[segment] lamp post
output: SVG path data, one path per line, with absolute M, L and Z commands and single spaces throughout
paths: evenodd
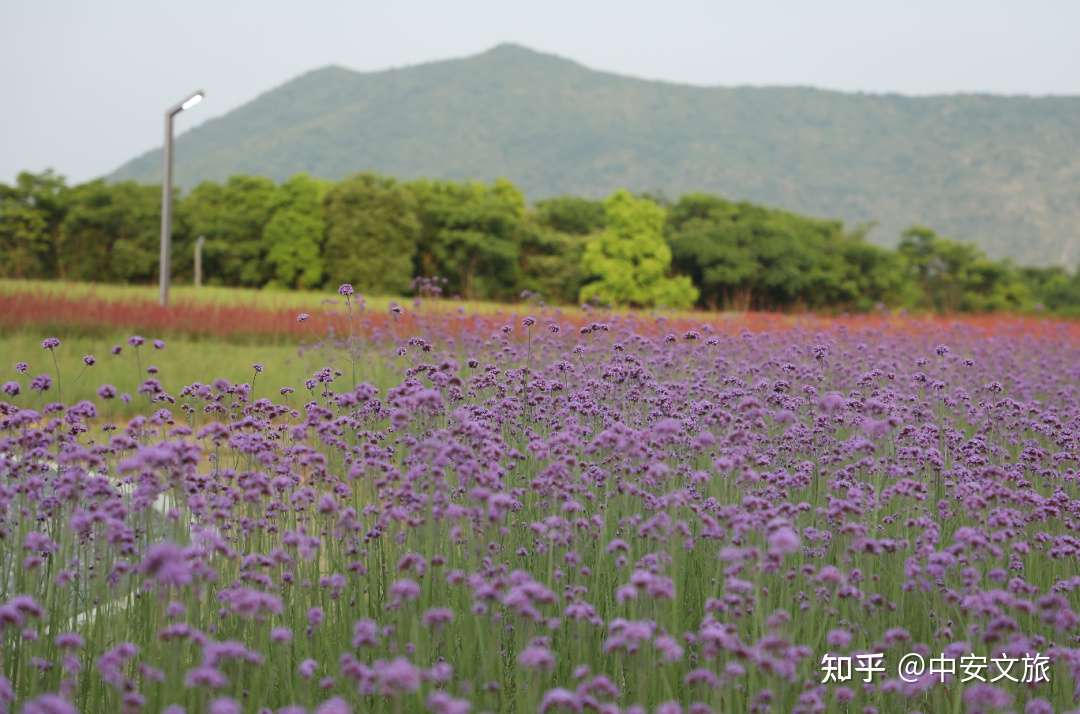
M 171 259 L 172 175 L 173 120 L 176 115 L 185 110 L 192 108 L 204 99 L 205 93 L 200 90 L 193 93 L 182 101 L 166 110 L 165 115 L 165 137 L 163 153 L 163 170 L 161 228 L 159 270 L 159 302 L 162 307 L 167 306 L 169 285 L 171 274 Z
M 205 241 L 205 237 L 200 235 L 196 240 L 194 248 L 194 283 L 196 288 L 202 288 L 202 252 Z

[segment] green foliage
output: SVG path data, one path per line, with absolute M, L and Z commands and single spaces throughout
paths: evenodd
M 508 181 L 500 179 L 489 185 L 477 182 L 415 181 L 410 186 L 418 201 L 422 227 L 417 264 L 419 275 L 440 276 L 448 280 L 445 292 L 468 298 L 508 298 L 514 296 L 518 282 L 518 227 L 525 213 L 525 201 L 521 192 Z
M 668 277 L 672 256 L 663 236 L 665 213 L 663 208 L 650 200 L 635 197 L 627 191 L 619 190 L 605 201 L 606 228 L 586 244 L 581 265 L 588 276 L 598 278 L 580 288 L 580 298 L 583 302 L 596 301 L 605 304 L 639 306 L 690 307 L 696 300 L 699 292 L 687 276 Z
M 399 296 L 409 292 L 414 276 L 445 277 L 445 294 L 485 300 L 518 299 L 526 290 L 553 304 L 592 300 L 614 305 L 727 308 L 871 310 L 881 306 L 940 312 L 1029 311 L 1080 314 L 1080 272 L 1057 268 L 1020 267 L 990 258 L 973 244 L 944 238 L 926 227 L 906 230 L 897 251 L 867 242 L 868 225 L 846 230 L 844 224 L 702 193 L 688 194 L 672 204 L 667 198 L 618 191 L 603 202 L 569 195 L 548 199 L 527 208 L 522 193 L 507 180 L 490 183 L 431 180 L 403 183 L 368 172 L 334 184 L 300 173 L 279 186 L 265 178 L 234 176 L 223 184 L 205 182 L 177 201 L 173 229 L 173 278 L 180 284 L 191 279 L 193 240 L 205 235 L 204 272 L 209 285 L 309 289 L 349 282 L 366 293 Z M 13 185 L 0 184 L 0 277 L 43 278 L 146 284 L 156 281 L 159 255 L 160 187 L 98 180 L 70 187 L 56 173 L 20 174 Z
M 579 235 L 587 235 L 601 231 L 605 226 L 606 219 L 604 202 L 573 196 L 562 196 L 540 201 L 535 204 L 534 215 L 536 222 L 543 226 L 565 234 Z
M 1077 227 L 1080 220 L 1080 98 L 970 95 L 920 97 L 848 93 L 796 87 L 697 87 L 619 77 L 521 47 L 503 46 L 482 55 L 378 72 L 357 72 L 329 66 L 296 78 L 241 107 L 178 137 L 178 184 L 189 188 L 206 179 L 222 181 L 239 167 L 281 181 L 301 170 L 336 181 L 363 167 L 402 179 L 512 176 L 531 199 L 567 194 L 603 196 L 620 187 L 676 196 L 697 190 L 722 194 L 809 215 L 839 217 L 849 224 L 876 219 L 873 242 L 893 246 L 915 217 L 963 240 L 977 240 L 989 255 L 1027 263 L 1078 266 Z M 161 154 L 152 150 L 117 169 L 113 179 L 160 180 Z
M 324 272 L 322 251 L 325 228 L 322 202 L 329 188 L 329 183 L 311 178 L 306 174 L 299 174 L 281 185 L 281 201 L 263 231 L 263 242 L 266 247 L 266 259 L 273 276 L 271 284 L 279 286 L 302 289 L 321 285 Z
M 46 266 L 51 252 L 46 230 L 45 220 L 39 211 L 9 195 L 0 195 L 0 277 L 17 278 L 37 278 L 46 275 Z
M 518 240 L 520 247 L 520 287 L 525 291 L 539 295 L 545 302 L 574 303 L 586 278 L 582 265 L 582 259 L 589 236 L 602 230 L 606 220 L 603 202 L 572 196 L 562 196 L 538 202 L 522 222 Z
M 239 286 L 258 286 L 267 284 L 274 276 L 274 268 L 267 257 L 269 247 L 263 239 L 264 230 L 284 198 L 277 185 L 270 179 L 252 176 L 232 176 L 223 185 L 212 182 L 201 183 L 183 200 L 179 212 L 187 228 L 185 241 L 174 238 L 174 248 L 183 255 L 190 254 L 191 241 L 200 236 L 206 237 L 203 272 L 206 283 Z
M 9 277 L 38 277 L 55 275 L 57 271 L 57 249 L 60 239 L 60 226 L 67 210 L 69 190 L 63 177 L 49 170 L 38 174 L 20 172 L 13 187 L 0 183 L 0 273 Z
M 913 300 L 914 286 L 905 278 L 903 261 L 896 252 L 866 242 L 860 233 L 842 237 L 838 247 L 838 254 L 841 262 L 840 285 L 839 293 L 844 298 L 838 304 L 852 307 L 859 311 L 867 311 L 879 306 L 910 304 Z
M 918 307 L 943 312 L 966 311 L 1017 310 L 1030 304 L 1031 296 L 1023 280 L 1010 263 L 992 261 L 974 245 L 940 237 L 931 229 L 918 226 L 908 229 L 903 235 L 898 252 L 905 262 L 907 273 L 919 289 Z
M 376 294 L 403 294 L 409 289 L 420 230 L 416 199 L 408 189 L 392 179 L 365 173 L 356 175 L 336 184 L 329 191 L 324 201 L 327 229 L 325 256 L 329 284 L 333 286 L 348 282 L 358 290 Z
M 708 306 L 772 309 L 795 305 L 816 308 L 832 305 L 853 305 L 864 308 L 887 298 L 896 287 L 889 280 L 888 252 L 865 243 L 860 234 L 845 234 L 840 222 L 815 219 L 743 202 L 736 203 L 705 194 L 694 194 L 684 197 L 672 207 L 666 227 L 677 269 L 692 277 L 702 292 L 702 302 Z
M 1057 266 L 1048 268 L 1027 267 L 1020 269 L 1020 277 L 1024 282 L 1036 305 L 1036 309 L 1080 316 L 1080 269 L 1070 275 L 1064 268 Z
M 160 244 L 160 189 L 129 181 L 110 185 L 99 179 L 78 186 L 71 190 L 68 209 L 60 226 L 59 271 L 66 278 L 79 280 L 128 282 L 149 280 L 157 274 Z
M 587 236 L 561 232 L 546 225 L 530 216 L 523 222 L 518 239 L 520 247 L 520 289 L 537 295 L 546 302 L 561 303 L 574 303 L 586 278 L 582 265 L 582 258 L 587 240 Z

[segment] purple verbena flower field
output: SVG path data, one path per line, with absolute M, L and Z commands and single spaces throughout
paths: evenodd
M 421 335 L 352 333 L 326 339 L 347 362 L 318 371 L 303 384 L 281 385 L 260 362 L 246 384 L 207 378 L 170 394 L 154 376 L 132 390 L 141 415 L 113 425 L 101 414 L 123 385 L 102 385 L 98 401 L 63 402 L 63 334 L 37 354 L 9 355 L 0 410 L 0 711 L 65 712 L 434 712 L 1029 712 L 1067 711 L 1080 700 L 1080 341 L 1071 326 L 985 331 L 957 321 L 906 329 L 838 323 L 757 332 L 709 325 L 669 333 L 653 318 L 628 314 L 577 326 L 542 312 L 495 329 L 466 318 L 419 321 Z M 901 677 L 897 663 L 906 655 L 1017 659 L 1008 677 L 991 666 L 981 680 L 956 672 Z M 823 660 L 882 653 L 882 671 L 830 682 Z M 1046 681 L 1025 681 L 1020 659 L 1046 656 Z M 386 375 L 381 385 L 357 381 L 358 365 Z

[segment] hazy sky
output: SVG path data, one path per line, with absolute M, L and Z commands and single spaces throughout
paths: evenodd
M 963 91 L 1034 94 L 1080 94 L 1080 3 L 1075 0 L 790 0 L 693 1 L 507 0 L 386 0 L 382 2 L 306 0 L 82 0 L 0 0 L 0 181 L 11 181 L 18 171 L 54 168 L 76 182 L 107 173 L 129 158 L 161 143 L 163 110 L 191 90 L 204 87 L 208 100 L 178 120 L 178 132 L 221 114 L 300 73 L 330 63 L 365 71 L 477 53 L 508 40 L 577 60 L 587 66 L 636 76 L 699 84 L 796 84 L 855 91 L 925 94 Z

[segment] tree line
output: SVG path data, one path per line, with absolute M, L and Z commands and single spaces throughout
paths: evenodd
M 687 194 L 673 202 L 661 196 L 618 191 L 602 201 L 568 195 L 528 204 L 520 190 L 508 181 L 400 180 L 363 172 L 336 183 L 300 174 L 282 183 L 258 176 L 235 176 L 222 183 L 205 181 L 174 201 L 174 280 L 189 281 L 193 273 L 192 245 L 198 236 L 205 237 L 203 272 L 208 285 L 315 289 L 347 282 L 370 294 L 406 295 L 414 290 L 414 278 L 440 277 L 444 293 L 472 299 L 513 300 L 528 292 L 552 303 L 591 302 L 612 305 L 757 309 L 826 309 L 867 311 L 883 306 L 945 312 L 1042 310 L 1080 314 L 1080 271 L 1023 266 L 990 258 L 973 243 L 952 240 L 918 225 L 907 230 L 894 250 L 867 241 L 868 226 L 847 227 L 842 223 L 706 194 Z M 160 210 L 160 186 L 99 180 L 69 186 L 59 174 L 22 172 L 11 186 L 0 182 L 0 276 L 133 283 L 153 282 L 157 275 Z

